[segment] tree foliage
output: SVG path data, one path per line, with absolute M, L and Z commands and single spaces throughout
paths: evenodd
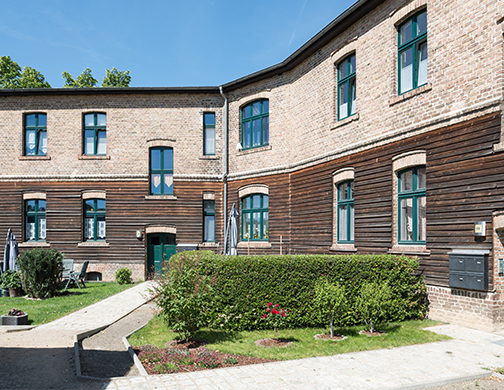
M 96 87 L 98 80 L 92 77 L 92 71 L 90 68 L 86 68 L 75 80 L 69 72 L 65 71 L 62 72 L 62 78 L 65 79 L 65 83 L 64 88 L 91 88 Z
M 314 305 L 321 313 L 323 317 L 329 321 L 330 332 L 330 336 L 334 338 L 334 320 L 340 318 L 346 313 L 348 304 L 345 293 L 345 288 L 337 282 L 333 284 L 329 282 L 328 277 L 321 277 L 315 285 L 315 296 Z
M 8 89 L 27 88 L 51 88 L 50 84 L 46 81 L 44 76 L 40 72 L 33 68 L 25 66 L 22 71 L 20 66 L 8 56 L 0 56 L 0 88 Z
M 114 67 L 112 70 L 106 69 L 106 75 L 102 81 L 102 87 L 129 87 L 129 83 L 131 82 L 131 78 L 129 70 L 125 71 L 119 71 Z
M 362 319 L 367 326 L 370 332 L 374 332 L 378 323 L 386 316 L 389 309 L 392 304 L 392 291 L 387 281 L 382 282 L 376 282 L 366 283 L 361 287 L 361 291 L 355 303 L 356 308 Z

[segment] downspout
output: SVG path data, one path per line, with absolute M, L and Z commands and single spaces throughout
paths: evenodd
M 226 253 L 227 245 L 227 186 L 228 164 L 228 102 L 227 98 L 223 92 L 222 85 L 219 88 L 221 94 L 224 99 L 224 172 L 222 178 L 224 184 L 223 203 L 223 215 L 224 237 L 224 254 Z

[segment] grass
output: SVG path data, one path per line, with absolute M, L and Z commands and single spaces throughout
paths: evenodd
M 346 335 L 347 339 L 336 342 L 329 340 L 314 340 L 314 334 L 328 333 L 328 329 L 320 328 L 288 329 L 281 329 L 278 337 L 294 341 L 293 345 L 283 348 L 267 348 L 255 346 L 255 340 L 273 337 L 273 330 L 230 332 L 206 329 L 199 331 L 195 336 L 209 341 L 208 349 L 230 354 L 234 354 L 281 360 L 287 360 L 311 357 L 332 355 L 351 352 L 388 348 L 393 348 L 408 345 L 427 343 L 451 338 L 421 328 L 440 324 L 429 320 L 421 320 L 417 321 L 406 321 L 379 326 L 379 329 L 387 333 L 381 336 L 370 337 L 359 334 L 359 330 L 366 329 L 362 326 L 336 328 L 335 333 Z M 166 342 L 175 339 L 177 334 L 167 328 L 159 317 L 154 317 L 147 326 L 130 336 L 129 340 L 130 344 L 136 347 L 147 344 L 153 345 L 164 349 Z
M 80 289 L 76 288 L 68 288 L 69 294 L 59 296 L 42 300 L 29 300 L 22 297 L 4 297 L 0 298 L 0 314 L 6 314 L 13 308 L 20 309 L 28 314 L 29 324 L 36 325 L 47 323 L 90 305 L 132 287 L 132 284 L 120 285 L 114 282 L 88 282 L 85 288 Z

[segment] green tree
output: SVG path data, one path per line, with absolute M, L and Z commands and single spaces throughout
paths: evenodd
M 106 69 L 106 75 L 102 81 L 102 87 L 129 87 L 129 83 L 131 82 L 131 78 L 129 70 L 125 71 L 119 71 L 114 67 L 112 70 Z
M 51 85 L 46 81 L 44 76 L 40 72 L 33 68 L 25 66 L 19 80 L 19 84 L 18 88 L 51 88 Z
M 21 72 L 21 67 L 8 56 L 0 56 L 0 88 L 6 89 L 29 88 L 51 88 L 50 84 L 46 81 L 44 77 L 40 72 L 33 68 L 25 66 Z
M 377 324 L 387 317 L 392 303 L 392 291 L 388 283 L 389 282 L 372 282 L 370 283 L 366 283 L 361 287 L 361 291 L 355 303 L 356 310 L 367 326 L 370 332 L 374 332 Z
M 65 79 L 65 83 L 64 88 L 91 88 L 96 87 L 98 80 L 92 77 L 92 70 L 89 68 L 87 68 L 74 80 L 72 75 L 69 72 L 65 71 L 62 72 L 62 78 Z
M 315 299 L 314 303 L 316 308 L 321 312 L 322 316 L 326 318 L 329 322 L 330 330 L 330 336 L 334 338 L 334 319 L 343 316 L 347 310 L 347 301 L 345 293 L 345 288 L 337 282 L 334 284 L 330 283 L 327 278 L 323 277 L 318 280 L 315 286 Z

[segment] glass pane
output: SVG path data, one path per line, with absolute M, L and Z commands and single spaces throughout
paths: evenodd
M 85 203 L 85 212 L 91 212 L 96 211 L 95 209 L 95 205 L 94 200 L 90 199 L 92 200 L 86 200 Z
M 353 181 L 349 181 L 348 184 L 348 199 L 353 199 L 354 193 L 353 185 Z
M 339 119 L 343 119 L 347 117 L 348 115 L 348 84 L 346 81 L 345 83 L 339 86 Z
M 412 39 L 413 27 L 412 19 L 405 24 L 401 27 L 400 32 L 400 44 L 402 44 L 411 40 Z
M 94 114 L 88 114 L 86 115 L 85 116 L 85 126 L 94 126 Z
M 39 137 L 38 154 L 42 155 L 46 155 L 47 153 L 47 132 L 45 131 L 40 131 L 39 133 Z
M 161 192 L 161 185 L 160 187 L 161 179 L 161 175 L 159 174 L 151 174 L 151 194 L 160 194 Z
M 253 121 L 253 146 L 256 146 L 261 144 L 261 119 L 257 119 Z
M 400 78 L 400 92 L 403 93 L 413 88 L 413 48 L 410 48 L 401 53 Z
M 252 145 L 250 143 L 251 133 L 251 122 L 245 122 L 243 125 L 243 148 L 248 148 Z
M 35 240 L 35 217 L 33 216 L 28 216 L 26 219 L 26 240 Z
M 29 212 L 34 212 L 35 210 L 35 205 L 36 201 L 34 200 L 30 200 L 26 202 L 26 211 Z
M 261 102 L 254 102 L 252 106 L 252 115 L 255 116 L 261 114 Z
M 160 245 L 160 236 L 151 236 L 150 241 L 151 245 Z
M 423 33 L 427 31 L 427 12 L 423 12 L 423 13 L 417 16 L 417 35 L 421 35 Z
M 251 214 L 247 213 L 243 215 L 243 238 L 246 240 L 250 239 L 250 215 Z
M 97 216 L 97 239 L 104 240 L 106 237 L 106 225 L 105 216 Z
M 351 102 L 350 115 L 352 115 L 356 113 L 356 82 L 355 78 L 350 81 L 350 86 Z
M 248 106 L 246 106 L 243 110 L 243 118 L 247 118 L 251 116 L 252 108 L 252 106 L 250 105 Z
M 263 208 L 268 208 L 269 204 L 268 205 L 269 201 L 269 196 L 267 195 L 263 195 Z
M 413 171 L 409 170 L 402 173 L 401 173 L 400 177 L 401 183 L 400 190 L 401 192 L 406 191 L 411 191 L 413 188 Z
M 249 197 L 245 198 L 245 206 L 243 206 L 247 209 L 251 209 L 252 207 L 251 208 L 252 202 L 251 204 L 252 200 L 252 197 Z
M 85 218 L 84 225 L 84 236 L 85 240 L 94 239 L 94 219 L 92 218 Z
M 418 240 L 421 241 L 426 241 L 426 197 L 419 197 L 418 199 L 417 197 L 418 209 L 418 219 L 417 224 L 418 228 Z
M 268 212 L 264 212 L 263 215 L 263 234 L 262 238 L 267 239 L 269 238 L 269 214 Z
M 97 126 L 106 126 L 106 114 L 97 114 Z
M 164 149 L 163 152 L 163 169 L 166 170 L 173 170 L 173 149 Z
M 262 131 L 263 135 L 263 144 L 268 144 L 269 142 L 269 116 L 265 117 L 263 117 L 262 122 L 263 127 Z
M 354 54 L 350 59 L 350 69 L 349 74 L 354 73 L 356 70 L 356 58 Z
M 350 240 L 353 241 L 354 239 L 354 206 L 352 205 L 349 206 L 350 210 Z
M 101 131 L 97 132 L 98 137 L 97 154 L 104 155 L 106 154 L 106 132 L 104 131 Z
M 407 199 L 402 199 L 400 204 L 401 204 L 401 218 L 400 225 L 401 223 L 400 240 L 403 241 L 413 241 L 413 201 L 412 197 Z
M 38 211 L 41 212 L 45 212 L 46 210 L 46 201 L 44 200 L 38 200 Z
M 419 55 L 418 76 L 418 80 L 417 85 L 419 86 L 423 85 L 427 83 L 427 43 L 425 43 L 420 46 L 419 51 Z
M 213 216 L 205 216 L 204 221 L 204 241 L 215 241 L 215 217 Z
M 208 128 L 206 129 L 205 130 L 205 154 L 215 154 L 215 128 Z
M 346 241 L 348 240 L 347 231 L 347 223 L 348 217 L 347 210 L 347 206 L 341 206 L 339 207 L 338 218 L 338 223 L 339 231 L 338 240 L 342 241 Z
M 32 115 L 26 115 L 26 126 L 30 127 L 35 126 L 36 126 L 35 118 L 35 114 L 30 114 Z
M 345 200 L 349 197 L 347 195 L 348 193 L 348 182 L 344 182 L 338 185 L 338 199 L 341 200 Z
M 417 189 L 425 189 L 426 187 L 426 178 L 425 167 L 421 168 L 418 168 L 417 171 Z
M 213 113 L 205 113 L 204 116 L 204 124 L 207 125 L 215 125 L 215 114 Z
M 151 170 L 160 170 L 161 168 L 161 150 L 157 149 L 151 149 Z
M 39 217 L 39 235 L 38 239 L 41 240 L 45 240 L 46 238 L 46 219 L 41 217 Z
M 259 239 L 261 238 L 260 234 L 261 236 L 260 224 L 261 220 L 260 215 L 262 214 L 258 212 L 254 212 L 256 213 L 253 213 L 253 218 L 252 222 L 253 226 L 252 225 L 253 233 L 253 239 Z
M 347 76 L 348 76 L 348 65 L 346 60 L 341 63 L 340 62 L 339 69 L 339 81 Z
M 47 127 L 47 115 L 45 114 L 38 114 L 38 126 L 41 127 Z
M 206 200 L 208 201 L 204 201 L 204 212 L 207 216 L 208 215 L 214 214 L 215 210 L 215 202 L 211 200 Z
M 269 102 L 268 100 L 264 100 L 263 103 L 263 114 L 268 113 L 269 113 Z
M 252 208 L 255 209 L 260 209 L 261 207 L 261 195 L 254 195 L 252 198 Z
M 106 209 L 106 200 L 102 199 L 98 199 L 96 200 L 97 204 L 97 211 L 105 211 Z
M 31 130 L 30 131 L 26 131 L 26 155 L 35 155 L 35 144 L 36 132 Z
M 173 174 L 164 174 L 164 188 L 163 193 L 166 194 L 172 194 L 173 192 Z
M 88 155 L 93 155 L 95 154 L 94 145 L 94 130 L 86 130 L 85 133 L 85 154 Z

